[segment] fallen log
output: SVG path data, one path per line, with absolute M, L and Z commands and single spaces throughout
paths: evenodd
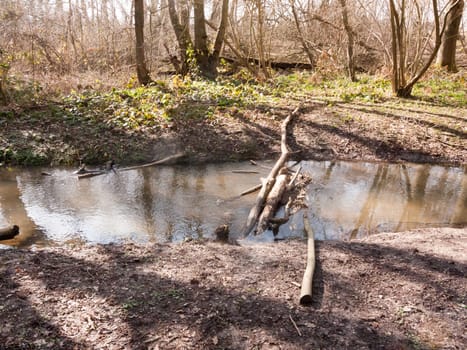
M 158 165 L 160 165 L 172 162 L 181 158 L 185 156 L 186 155 L 183 151 L 174 155 L 166 157 L 162 159 L 148 163 L 136 166 L 127 167 L 119 169 L 118 170 L 119 172 L 144 168 L 153 166 Z
M 315 268 L 315 254 L 314 233 L 309 222 L 308 218 L 305 213 L 303 217 L 304 224 L 304 228 L 307 235 L 307 263 L 302 282 L 301 289 L 300 297 L 299 301 L 301 305 L 308 305 L 312 303 L 312 284 L 313 276 Z
M 312 70 L 313 66 L 309 63 L 303 62 L 291 62 L 279 61 L 267 60 L 265 63 L 266 66 L 275 69 L 295 69 Z M 230 64 L 235 64 L 243 67 L 246 63 L 251 64 L 257 65 L 261 65 L 260 59 L 254 58 L 246 58 L 243 60 L 241 60 L 225 56 L 220 57 Z
M 177 153 L 177 154 L 155 161 L 148 163 L 136 166 L 125 167 L 118 169 L 118 172 L 133 170 L 143 168 L 159 165 L 165 164 L 173 161 L 185 156 L 185 153 Z M 114 168 L 112 163 L 106 165 L 106 170 L 86 170 L 86 173 L 78 175 L 78 179 L 80 179 L 92 177 L 106 174 L 110 171 L 116 172 Z
M 3 228 L 0 229 L 0 240 L 8 240 L 13 238 L 19 234 L 19 227 L 16 225 L 14 225 L 9 227 Z
M 89 171 L 85 173 L 81 174 L 78 175 L 78 179 L 88 178 L 101 175 L 108 173 L 107 171 L 100 170 L 96 171 L 92 170 L 94 171 Z
M 271 190 L 267 197 L 266 202 L 261 214 L 258 219 L 258 222 L 256 232 L 257 235 L 261 234 L 268 229 L 269 223 L 276 211 L 287 187 L 288 179 L 288 171 L 286 167 L 282 167 Z
M 250 170 L 231 170 L 231 173 L 244 174 L 258 174 L 259 172 L 260 171 Z
M 255 204 L 251 209 L 242 233 L 243 237 L 249 235 L 254 229 L 258 221 L 258 219 L 264 207 L 267 197 L 275 182 L 276 177 L 280 169 L 284 167 L 285 162 L 286 162 L 290 152 L 287 146 L 287 129 L 289 122 L 298 114 L 299 108 L 298 106 L 283 122 L 281 126 L 281 155 L 270 172 L 268 176 L 263 183 L 260 191 L 257 196 Z

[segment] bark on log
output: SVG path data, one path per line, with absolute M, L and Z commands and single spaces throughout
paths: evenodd
M 315 254 L 314 233 L 309 222 L 307 215 L 305 214 L 303 217 L 304 224 L 304 228 L 308 238 L 307 241 L 307 263 L 302 282 L 299 302 L 303 305 L 307 305 L 311 304 L 312 300 L 312 284 L 313 276 L 315 268 Z
M 290 153 L 290 152 L 287 146 L 287 129 L 289 122 L 298 114 L 299 108 L 298 106 L 283 122 L 281 126 L 281 155 L 264 182 L 258 195 L 255 204 L 250 211 L 248 218 L 242 233 L 243 236 L 247 236 L 254 230 L 269 193 L 274 184 L 277 175 L 279 171 L 284 165 Z
M 277 177 L 274 185 L 267 197 L 267 199 L 263 210 L 258 220 L 258 223 L 256 232 L 257 236 L 267 230 L 270 219 L 273 217 L 278 207 L 287 186 L 288 177 L 287 174 L 287 168 L 283 167 L 280 172 L 281 173 Z
M 0 240 L 8 240 L 13 238 L 19 234 L 19 228 L 16 224 L 12 226 L 0 229 Z

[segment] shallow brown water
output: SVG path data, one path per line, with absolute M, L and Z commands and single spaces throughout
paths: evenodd
M 232 234 L 240 231 L 249 210 L 255 199 L 255 194 L 238 198 L 240 192 L 259 183 L 259 177 L 267 175 L 268 169 L 253 166 L 248 163 L 228 163 L 198 166 L 171 166 L 142 169 L 80 180 L 68 169 L 46 169 L 52 176 L 43 176 L 40 169 L 0 169 L 0 228 L 9 224 L 19 224 L 22 233 L 15 239 L 3 242 L 14 246 L 43 245 L 67 242 L 109 243 L 129 240 L 139 242 L 175 242 L 190 238 L 213 238 L 214 229 L 221 224 L 230 224 Z M 311 222 L 318 239 L 348 239 L 384 231 L 399 231 L 420 227 L 467 225 L 467 169 L 449 167 L 405 164 L 334 162 L 304 162 L 304 171 L 309 172 L 313 179 L 307 194 Z M 302 236 L 302 216 L 300 212 L 281 228 L 278 237 Z M 258 174 L 234 174 L 231 170 L 257 170 Z M 273 240 L 273 235 L 269 232 L 260 240 Z

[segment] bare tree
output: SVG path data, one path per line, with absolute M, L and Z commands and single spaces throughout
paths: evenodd
M 434 27 L 434 46 L 425 62 L 422 62 L 424 48 L 428 47 L 428 40 L 422 45 L 422 49 L 417 49 L 415 58 L 413 62 L 408 62 L 408 44 L 410 41 L 410 36 L 407 32 L 409 27 L 407 24 L 407 4 L 406 0 L 401 0 L 397 7 L 394 0 L 389 0 L 392 43 L 392 88 L 394 93 L 399 97 L 410 97 L 414 86 L 426 72 L 434 60 L 441 44 L 441 39 L 446 27 L 448 17 L 454 8 L 452 3 L 447 11 L 442 26 L 440 23 L 440 18 L 437 0 L 432 0 L 432 4 Z M 418 4 L 415 0 L 413 3 L 418 12 L 420 10 Z M 407 78 L 407 71 L 412 66 L 412 73 Z
M 313 68 L 315 65 L 315 60 L 312 53 L 311 48 L 310 48 L 303 32 L 299 17 L 298 12 L 295 5 L 295 0 L 289 0 L 297 32 L 298 32 L 299 39 L 306 54 L 308 58 L 310 64 Z
M 185 75 L 188 71 L 188 59 L 189 49 L 194 47 L 191 38 L 189 28 L 189 18 L 190 8 L 187 1 L 178 1 L 178 10 L 174 0 L 168 0 L 168 9 L 171 22 L 177 41 L 179 52 L 179 59 L 174 56 L 172 58 L 177 73 Z
M 146 67 L 145 57 L 144 42 L 144 0 L 135 0 L 134 5 L 135 26 L 136 42 L 136 62 L 137 74 L 138 80 L 140 84 L 145 85 L 149 84 L 151 81 L 149 74 L 149 72 Z
M 348 75 L 351 81 L 356 82 L 356 73 L 354 59 L 354 35 L 352 27 L 350 25 L 348 11 L 347 7 L 346 0 L 339 0 L 341 7 L 342 19 L 344 27 L 347 37 L 347 69 Z
M 459 37 L 459 30 L 464 7 L 464 0 L 450 0 L 448 6 L 453 9 L 446 15 L 446 29 L 443 34 L 441 40 L 441 46 L 440 46 L 436 62 L 439 66 L 446 67 L 449 72 L 457 72 L 456 61 L 456 44 Z
M 189 63 L 195 63 L 198 73 L 202 76 L 213 80 L 217 75 L 217 69 L 227 27 L 228 18 L 229 0 L 223 0 L 222 3 L 220 21 L 213 45 L 211 50 L 209 43 L 209 39 L 206 28 L 205 5 L 205 0 L 193 0 L 194 26 L 194 46 L 189 31 L 189 11 L 187 5 L 183 6 L 177 11 L 174 0 L 168 0 L 168 6 L 171 22 L 178 42 L 181 65 L 181 73 L 186 73 Z

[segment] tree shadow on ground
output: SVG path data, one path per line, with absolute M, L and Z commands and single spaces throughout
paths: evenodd
M 367 136 L 333 125 L 313 121 L 310 119 L 301 118 L 296 127 L 309 134 L 314 135 L 319 135 L 320 139 L 330 138 L 323 141 L 327 144 L 322 145 L 316 144 L 312 141 L 312 146 L 307 142 L 298 143 L 295 134 L 291 139 L 290 143 L 292 150 L 298 150 L 302 159 L 310 158 L 315 159 L 334 159 L 339 153 L 346 154 L 345 150 L 350 144 L 354 144 L 357 148 L 359 158 L 366 158 L 362 154 L 368 153 L 376 159 L 391 161 L 401 160 L 431 163 L 446 163 L 452 161 L 450 158 L 440 155 L 436 155 L 410 147 L 408 144 L 401 144 L 396 141 L 391 142 L 373 137 Z M 342 145 L 332 138 L 332 135 L 348 141 Z M 363 146 L 364 150 L 360 147 Z
M 413 123 L 418 124 L 424 126 L 428 128 L 435 129 L 441 131 L 466 139 L 467 137 L 467 132 L 460 130 L 454 129 L 449 126 L 422 119 L 404 115 L 399 115 L 382 111 L 360 107 L 356 107 L 347 104 L 342 106 L 347 109 L 357 110 L 357 111 L 366 113 L 379 115 L 384 117 L 393 119 L 398 121 L 403 120 L 409 123 Z M 467 120 L 462 120 L 465 122 L 467 127 Z
M 370 111 L 378 111 L 378 108 L 384 108 L 404 112 L 412 113 L 417 114 L 428 115 L 439 118 L 451 119 L 455 121 L 467 123 L 467 117 L 458 117 L 453 115 L 442 113 L 437 113 L 424 109 L 415 109 L 408 106 L 382 105 L 375 105 L 373 106 L 368 104 L 353 102 L 347 103 L 344 101 L 339 101 L 338 104 L 342 104 L 343 108 L 347 105 L 358 106 L 367 109 L 373 107 Z M 437 107 L 436 105 L 432 106 L 429 107 Z M 400 116 L 403 118 L 405 116 Z
M 219 275 L 214 267 L 202 268 L 206 261 L 217 261 L 215 248 L 207 249 L 201 261 L 195 263 L 197 272 L 188 280 L 181 272 L 191 262 L 183 263 L 184 256 L 176 257 L 166 253 L 163 246 L 155 246 L 144 251 L 130 252 L 119 246 L 110 245 L 99 248 L 99 255 L 79 258 L 48 251 L 11 251 L 1 253 L 17 259 L 15 264 L 7 264 L 8 272 L 2 275 L 1 294 L 9 306 L 0 310 L 3 319 L 11 318 L 14 309 L 19 310 L 15 332 L 21 331 L 21 337 L 8 337 L 10 347 L 29 345 L 41 339 L 57 341 L 75 348 L 84 348 L 93 344 L 91 338 L 69 340 L 55 324 L 60 320 L 61 312 L 70 314 L 69 304 L 87 304 L 93 312 L 89 315 L 97 325 L 92 331 L 96 334 L 96 347 L 104 338 L 114 336 L 114 341 L 128 341 L 118 343 L 122 348 L 143 349 L 154 343 L 163 342 L 162 346 L 171 347 L 196 345 L 208 349 L 226 348 L 237 349 L 263 344 L 266 348 L 275 344 L 297 349 L 318 348 L 351 348 L 356 349 L 413 347 L 411 339 L 391 329 L 371 327 L 366 320 L 352 315 L 352 309 L 364 307 L 363 290 L 355 289 L 355 285 L 328 267 L 326 261 L 318 269 L 314 289 L 317 293 L 312 308 L 296 308 L 287 300 L 297 292 L 291 289 L 282 297 L 264 297 L 255 285 L 223 285 L 230 274 L 241 273 L 233 268 L 225 270 L 224 261 L 218 261 L 222 270 Z M 461 298 L 461 292 L 448 288 L 442 283 L 427 280 L 425 273 L 438 273 L 452 267 L 449 261 L 432 257 L 421 257 L 420 272 L 407 271 L 413 263 L 409 252 L 383 247 L 383 256 L 395 256 L 396 273 L 453 298 Z M 106 317 L 98 314 L 100 308 L 111 308 L 119 310 L 120 324 L 118 334 L 100 333 L 99 325 Z M 347 253 L 361 255 L 380 270 L 390 268 L 371 259 L 372 254 L 377 254 L 378 248 L 364 244 L 345 249 Z M 18 280 L 22 283 L 29 279 L 36 282 L 44 291 L 31 301 L 31 294 L 25 296 L 25 287 L 19 287 Z M 166 259 L 180 259 L 180 269 L 168 275 L 164 269 Z M 280 267 L 289 264 L 285 256 L 263 269 L 275 269 L 280 276 Z M 238 260 L 252 259 L 243 250 L 237 249 L 229 259 Z M 299 326 L 301 337 L 297 333 L 290 318 Z M 351 297 L 355 305 L 342 306 Z M 56 320 L 50 308 L 58 308 Z M 209 278 L 216 278 L 218 283 L 208 283 Z M 52 304 L 43 309 L 42 302 Z M 324 300 L 331 295 L 338 296 L 330 300 Z M 161 262 L 156 266 L 150 264 L 157 260 Z M 256 278 L 262 281 L 261 270 Z M 53 297 L 41 302 L 49 294 Z M 368 247 L 372 253 L 364 253 Z M 451 271 L 453 275 L 458 276 L 458 272 Z

